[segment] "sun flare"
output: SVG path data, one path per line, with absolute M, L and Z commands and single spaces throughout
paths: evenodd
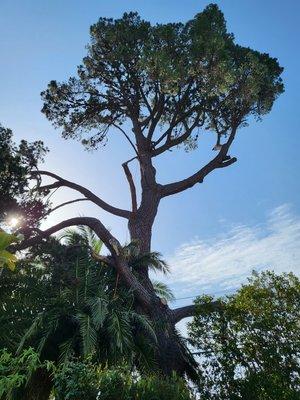
M 8 224 L 11 228 L 13 228 L 17 227 L 20 223 L 20 218 L 18 217 L 11 217 L 10 219 L 9 217 Z

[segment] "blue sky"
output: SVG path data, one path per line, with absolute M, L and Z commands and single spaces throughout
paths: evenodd
M 229 31 L 233 32 L 238 43 L 267 53 L 278 58 L 285 70 L 283 75 L 286 91 L 277 101 L 271 113 L 261 121 L 241 130 L 231 153 L 239 159 L 237 163 L 208 177 L 204 183 L 183 194 L 163 200 L 154 229 L 153 247 L 166 255 L 175 272 L 168 280 L 178 297 L 197 293 L 202 290 L 213 291 L 229 290 L 243 280 L 252 268 L 272 267 L 278 270 L 297 270 L 295 253 L 299 240 L 300 193 L 299 188 L 300 159 L 299 154 L 299 79 L 300 63 L 298 42 L 300 35 L 300 2 L 293 0 L 282 1 L 272 0 L 228 0 L 216 2 L 225 14 Z M 124 11 L 138 11 L 142 17 L 153 22 L 186 21 L 206 6 L 209 2 L 189 0 L 115 1 L 88 0 L 84 1 L 68 0 L 0 0 L 0 89 L 0 123 L 15 130 L 16 140 L 23 138 L 30 140 L 42 139 L 51 151 L 46 161 L 45 168 L 91 188 L 116 205 L 124 206 L 128 205 L 127 186 L 120 163 L 129 158 L 131 150 L 120 145 L 118 138 L 113 136 L 108 145 L 93 154 L 85 152 L 79 143 L 64 141 L 40 112 L 41 106 L 40 93 L 51 79 L 64 80 L 74 73 L 84 54 L 89 38 L 89 26 L 101 16 L 120 17 Z M 162 157 L 157 164 L 159 178 L 162 183 L 185 177 L 196 170 L 213 142 L 213 137 L 204 137 L 198 150 L 189 154 L 179 150 Z M 56 222 L 62 218 L 81 214 L 99 216 L 123 242 L 128 239 L 125 223 L 90 206 L 79 204 L 52 216 L 49 223 Z M 57 202 L 67 199 L 74 193 L 64 192 L 55 196 Z M 189 276 L 193 286 L 185 283 Z M 212 260 L 211 253 L 220 258 Z M 272 253 L 279 257 L 266 257 Z M 289 225 L 294 226 L 295 230 L 288 229 Z

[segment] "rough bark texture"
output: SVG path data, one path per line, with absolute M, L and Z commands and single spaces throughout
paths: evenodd
M 148 273 L 148 269 L 145 268 L 140 271 L 139 278 L 143 285 L 151 295 L 151 307 L 146 310 L 138 307 L 138 311 L 142 312 L 145 311 L 152 321 L 156 331 L 157 339 L 157 362 L 162 372 L 166 375 L 171 375 L 172 371 L 176 371 L 180 375 L 188 374 L 192 378 L 193 376 L 191 362 L 188 358 L 187 350 L 177 335 L 175 327 L 175 322 L 172 311 L 168 306 L 163 304 L 160 299 L 155 293 Z M 161 199 L 161 188 L 156 182 L 156 172 L 149 154 L 144 154 L 141 158 L 140 162 L 141 170 L 141 179 L 142 195 L 140 207 L 129 219 L 128 224 L 130 235 L 132 241 L 138 241 L 141 253 L 146 253 L 151 251 L 152 228 L 157 214 L 159 203 Z

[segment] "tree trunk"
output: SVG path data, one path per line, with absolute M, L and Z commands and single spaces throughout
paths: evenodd
M 155 327 L 158 344 L 157 349 L 157 362 L 163 374 L 169 376 L 175 371 L 180 377 L 185 375 L 190 379 L 194 381 L 197 379 L 197 375 L 196 371 L 197 365 L 193 357 L 180 336 L 176 330 L 172 312 L 167 305 L 163 305 L 160 301 L 159 304 L 154 305 L 151 317 Z
M 164 375 L 169 376 L 175 371 L 178 375 L 182 376 L 186 374 L 192 380 L 196 380 L 196 364 L 192 356 L 177 332 L 175 326 L 175 322 L 172 310 L 167 305 L 163 304 L 160 298 L 156 295 L 146 267 L 143 269 L 139 269 L 139 280 L 151 295 L 152 301 L 152 305 L 150 311 L 145 309 L 137 303 L 137 312 L 144 313 L 151 319 L 155 328 L 157 339 L 156 361 L 160 369 Z M 135 240 L 139 243 L 140 251 L 144 253 L 151 251 L 151 242 L 152 228 L 157 212 L 159 201 L 159 197 L 151 190 L 146 190 L 143 194 L 141 206 L 135 215 L 130 219 L 128 224 L 131 240 Z
M 34 372 L 27 385 L 16 390 L 13 398 L 16 400 L 48 400 L 51 392 L 52 386 L 52 382 L 51 377 L 49 372 L 41 368 Z

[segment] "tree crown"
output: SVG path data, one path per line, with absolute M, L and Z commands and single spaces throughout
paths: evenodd
M 44 145 L 42 141 L 37 141 L 30 143 L 25 140 L 21 140 L 20 144 L 16 145 L 12 139 L 13 134 L 11 130 L 5 128 L 0 125 L 0 227 L 9 214 L 22 216 L 26 220 L 26 224 L 29 228 L 37 224 L 37 220 L 42 216 L 45 209 L 41 197 L 36 194 L 33 198 L 31 191 L 31 186 L 29 178 L 29 173 L 33 170 L 38 168 L 38 164 L 43 162 L 44 157 L 48 150 Z
M 136 13 L 126 13 L 119 19 L 100 18 L 90 29 L 91 41 L 88 47 L 88 53 L 79 67 L 77 77 L 72 77 L 65 83 L 51 82 L 42 94 L 44 102 L 43 111 L 55 126 L 63 128 L 62 137 L 80 139 L 87 148 L 94 148 L 105 141 L 111 127 L 121 127 L 126 121 L 130 120 L 137 141 L 155 156 L 176 145 L 184 143 L 192 147 L 196 146 L 198 127 L 216 132 L 219 141 L 222 135 L 226 135 L 230 130 L 244 124 L 251 115 L 258 118 L 270 111 L 274 101 L 283 90 L 283 85 L 280 76 L 283 70 L 276 59 L 235 43 L 233 35 L 227 32 L 225 18 L 216 5 L 211 4 L 189 21 L 185 23 L 151 24 L 143 19 Z

